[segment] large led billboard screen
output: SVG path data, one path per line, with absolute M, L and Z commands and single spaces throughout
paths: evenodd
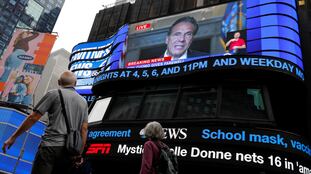
M 0 173 L 7 173 L 26 174 L 31 173 L 32 164 L 39 145 L 41 141 L 41 136 L 43 135 L 46 124 L 38 120 L 28 131 L 24 133 L 19 137 L 16 140 L 15 144 L 9 148 L 6 154 L 1 151 L 0 154 Z M 4 143 L 17 129 L 20 126 L 27 116 L 27 114 L 18 111 L 10 108 L 0 107 L 1 116 L 0 119 L 0 144 L 4 144 Z
M 92 70 L 90 84 L 108 80 L 129 79 L 142 79 L 168 77 L 172 75 L 180 75 L 197 71 L 201 71 L 221 69 L 257 69 L 268 70 L 286 73 L 299 79 L 304 81 L 303 70 L 302 55 L 300 45 L 298 22 L 295 0 L 241 0 L 210 7 L 202 8 L 177 14 L 131 24 L 121 28 L 112 38 L 119 35 L 122 30 L 122 39 L 117 41 L 118 45 L 118 59 L 114 58 L 116 62 L 115 65 L 95 63 L 96 61 L 105 59 L 107 56 L 93 60 L 93 64 L 92 68 L 82 67 L 82 71 L 87 71 Z M 74 67 L 76 63 L 71 63 L 70 67 L 76 74 L 80 73 Z M 76 55 L 74 47 L 72 58 Z M 80 53 L 86 52 L 83 49 Z M 94 68 L 94 64 L 99 65 Z M 126 27 L 128 31 L 123 30 Z M 86 78 L 82 77 L 85 82 Z
M 70 62 L 69 69 L 75 73 L 77 77 L 77 87 L 76 87 L 80 94 L 91 94 L 90 90 L 92 86 L 95 76 L 101 71 L 106 71 L 120 68 L 120 61 L 119 61 L 124 54 L 123 50 L 125 45 L 124 45 L 127 35 L 128 30 L 128 26 L 126 25 L 119 29 L 117 33 L 106 40 L 95 42 L 91 42 L 81 43 L 77 45 L 73 48 L 72 53 L 70 58 Z

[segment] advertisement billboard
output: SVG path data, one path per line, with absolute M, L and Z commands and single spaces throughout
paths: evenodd
M 56 39 L 56 35 L 51 35 L 53 34 L 35 32 L 21 29 L 16 29 L 6 51 L 1 58 L 0 63 L 0 86 L 1 100 L 14 103 L 23 104 L 29 106 L 33 106 L 33 97 L 34 91 L 37 86 L 42 74 L 44 67 L 46 63 L 51 50 Z

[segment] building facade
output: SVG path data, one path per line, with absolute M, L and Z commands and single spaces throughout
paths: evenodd
M 49 1 L 41 0 L 1 0 L 0 3 L 0 55 L 2 55 L 14 32 L 15 28 L 19 28 L 32 29 L 39 32 L 46 32 L 51 33 L 52 31 L 65 0 L 53 0 Z
M 278 173 L 310 173 L 311 155 L 310 143 L 311 137 L 310 100 L 311 79 L 310 44 L 310 1 L 278 0 L 137 0 L 133 3 L 124 3 L 101 10 L 96 16 L 88 40 L 92 46 L 103 41 L 101 45 L 86 51 L 84 45 L 78 45 L 79 49 L 73 55 L 69 66 L 76 72 L 88 71 L 87 64 L 94 72 L 102 59 L 107 64 L 98 70 L 92 89 L 97 98 L 90 108 L 90 128 L 86 153 L 92 163 L 96 174 L 117 166 L 125 166 L 116 172 L 139 173 L 142 151 L 145 138 L 139 133 L 148 121 L 157 120 L 163 125 L 165 132 L 165 141 L 173 150 L 178 157 L 180 164 L 180 173 L 200 173 L 212 170 L 218 173 L 226 173 L 230 172 L 267 174 Z M 184 17 L 193 17 L 199 26 L 189 49 L 207 53 L 192 59 L 172 60 L 170 56 L 166 57 L 170 36 L 168 32 L 172 23 Z M 227 49 L 226 44 L 238 31 L 246 43 L 244 52 L 237 54 Z M 108 58 L 117 55 L 120 50 L 124 51 L 117 68 L 113 69 L 115 63 Z M 90 61 L 91 55 L 103 53 L 103 56 Z
M 70 55 L 70 53 L 64 49 L 60 49 L 51 53 L 51 55 L 50 55 L 43 71 L 41 79 L 36 89 L 35 94 L 36 94 L 34 98 L 34 106 L 38 103 L 41 98 L 45 95 L 47 91 L 58 88 L 59 87 L 58 82 L 59 77 L 64 71 L 68 70 L 68 66 L 69 62 L 68 58 Z

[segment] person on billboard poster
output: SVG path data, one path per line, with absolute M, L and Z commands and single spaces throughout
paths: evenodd
M 230 39 L 226 44 L 226 47 L 229 47 L 229 52 L 232 54 L 238 54 L 242 53 L 242 49 L 245 49 L 246 47 L 245 40 L 239 37 L 241 36 L 240 32 L 235 32 L 234 34 L 234 38 Z
M 15 39 L 13 47 L 14 47 L 13 51 L 6 60 L 5 63 L 5 68 L 3 73 L 0 78 L 0 82 L 4 82 L 7 81 L 9 76 L 11 72 L 18 69 L 22 64 L 24 60 L 28 60 L 32 58 L 26 54 L 29 49 L 29 42 L 39 36 L 39 33 L 35 32 L 26 31 L 22 31 Z M 11 77 L 14 78 L 16 77 Z
M 207 55 L 207 53 L 205 53 L 189 49 L 189 47 L 190 47 L 194 37 L 197 32 L 199 27 L 196 20 L 193 17 L 187 16 L 179 19 L 175 21 L 169 29 L 165 42 L 167 46 L 167 48 L 164 54 L 164 57 L 172 57 L 172 60 L 181 59 L 185 59 L 190 57 L 194 57 Z
M 24 83 L 25 76 L 21 75 L 17 77 L 14 84 L 13 88 L 11 90 L 8 95 L 8 102 L 11 102 L 21 104 L 22 100 L 23 101 L 25 94 L 26 96 L 27 87 Z
M 29 46 L 30 42 L 39 36 L 39 33 L 35 32 L 27 31 L 21 31 L 23 32 L 19 33 L 14 41 L 12 53 L 9 55 L 5 61 L 4 66 L 4 70 L 1 76 L 0 77 L 0 82 L 5 83 L 5 87 L 1 94 L 1 99 L 4 100 L 8 97 L 8 94 L 14 84 L 14 81 L 19 73 L 19 72 L 25 61 L 33 60 L 32 56 L 27 54 L 27 52 L 30 48 Z
M 22 104 L 29 106 L 32 105 L 33 101 L 33 89 L 34 91 L 33 83 L 32 83 L 34 79 L 35 78 L 30 75 L 25 75 L 24 81 L 23 81 L 27 88 L 26 94 L 23 99 L 21 103 Z
M 18 141 L 18 137 L 28 130 L 46 113 L 47 113 L 49 121 L 43 135 L 32 166 L 32 174 L 50 174 L 71 173 L 74 167 L 80 166 L 84 161 L 81 155 L 73 156 L 68 151 L 65 144 L 68 133 L 64 112 L 62 110 L 61 99 L 60 92 L 63 97 L 64 107 L 66 111 L 68 119 L 73 127 L 80 132 L 83 143 L 79 153 L 82 154 L 87 138 L 88 120 L 88 110 L 87 101 L 75 91 L 75 88 L 77 79 L 74 73 L 66 71 L 61 74 L 58 82 L 60 89 L 51 90 L 45 94 L 35 107 L 32 113 L 28 115 L 21 125 L 17 129 L 4 143 L 1 150 L 6 153 L 7 149 L 11 147 L 14 143 Z

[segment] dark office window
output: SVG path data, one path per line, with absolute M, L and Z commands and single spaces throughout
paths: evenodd
M 143 0 L 136 0 L 134 4 L 130 6 L 130 10 L 129 14 L 130 14 L 129 18 L 129 22 L 137 22 L 140 11 L 140 10 Z
M 119 27 L 123 26 L 126 22 L 126 18 L 128 14 L 129 6 L 130 6 L 128 2 L 127 4 L 123 4 L 122 7 L 122 8 L 118 24 L 118 28 Z
M 184 1 L 186 0 L 171 0 L 170 3 L 170 10 L 168 10 L 172 13 L 174 13 L 179 12 L 183 10 L 185 2 L 184 4 Z
M 161 119 L 165 118 L 169 119 L 173 117 L 172 116 L 175 104 L 177 93 L 166 93 L 164 94 L 151 94 L 147 95 L 144 101 L 142 109 L 140 116 L 140 118 L 145 119 Z
M 7 4 L 6 3 L 4 0 L 0 0 L 0 6 L 3 7 Z
M 26 5 L 28 2 L 28 0 L 21 0 L 18 2 L 24 5 Z
M 121 13 L 122 7 L 122 5 L 120 5 L 115 7 L 114 8 L 113 13 L 110 19 L 108 30 L 108 32 L 112 32 L 114 33 L 116 31 L 117 25 L 119 22 L 119 18 Z
M 117 96 L 114 100 L 111 107 L 110 113 L 108 117 L 109 120 L 135 120 L 139 110 L 142 97 L 141 95 L 128 95 L 126 96 Z
M 185 5 L 184 9 L 187 10 L 194 9 L 196 7 L 197 1 L 198 0 L 187 0 L 186 2 L 185 0 Z
M 214 117 L 216 116 L 217 106 L 217 92 L 216 88 L 207 88 L 205 89 L 193 89 L 182 92 L 182 96 L 178 108 L 177 117 L 182 118 L 199 118 Z
M 264 91 L 260 88 L 256 88 L 236 87 L 223 87 L 222 98 L 221 110 L 220 115 L 222 117 L 245 118 L 252 119 L 268 119 L 268 118 L 264 101 L 263 92 Z
M 204 5 L 212 5 L 220 3 L 220 0 L 204 0 Z M 224 0 L 224 2 L 225 2 L 225 1 Z
M 267 106 L 265 98 L 267 95 L 263 89 L 258 86 L 230 85 L 209 86 L 191 85 L 182 84 L 184 85 L 153 85 L 145 85 L 144 88 L 126 93 L 119 94 L 113 98 L 106 116 L 104 117 L 110 120 L 131 120 L 170 119 L 204 119 L 239 120 L 267 121 L 271 119 L 267 111 Z
M 150 18 L 159 16 L 161 8 L 161 0 L 153 0 L 151 4 L 149 15 Z
M 110 9 L 106 9 L 106 10 L 101 21 L 99 29 L 97 34 L 105 34 L 107 33 L 107 29 L 109 25 L 110 18 L 113 11 L 112 12 L 112 8 L 108 8 Z
M 2 14 L 5 18 L 9 18 L 11 14 L 10 13 L 8 10 L 4 10 L 2 13 Z
M 13 11 L 15 7 L 14 5 L 16 4 L 12 4 L 8 3 L 5 8 L 10 12 L 14 12 Z M 15 3 L 16 3 L 16 2 L 15 1 Z
M 22 13 L 25 7 L 24 5 L 23 7 L 23 5 L 19 3 L 19 4 L 16 5 L 14 12 L 15 15 L 19 17 Z
M 4 42 L 0 40 L 0 45 L 3 49 L 5 47 L 5 43 Z
M 162 0 L 161 6 L 161 10 L 160 15 L 162 16 L 163 15 L 167 15 L 168 13 L 169 8 L 170 0 Z
M 151 3 L 153 1 L 149 0 L 146 0 L 142 1 L 142 3 L 138 18 L 138 20 L 141 20 L 139 21 L 143 20 L 148 19 L 149 15 L 149 14 Z

